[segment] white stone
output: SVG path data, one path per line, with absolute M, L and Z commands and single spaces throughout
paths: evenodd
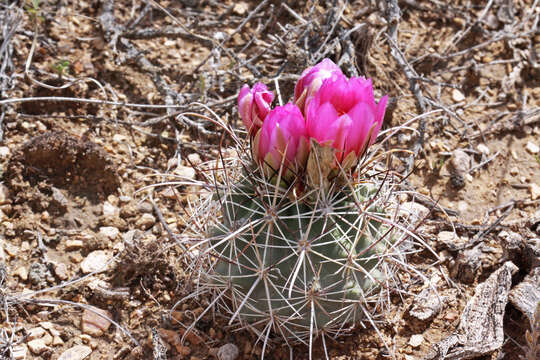
M 9 189 L 3 184 L 0 184 L 0 204 L 4 204 L 8 202 L 10 197 L 9 193 Z
M 481 153 L 487 156 L 488 155 L 490 154 L 490 151 L 488 147 L 484 144 L 480 144 L 477 146 L 477 150 Z
M 90 253 L 81 263 L 81 271 L 86 274 L 98 271 L 101 272 L 106 270 L 108 268 L 104 265 L 111 259 L 112 255 L 108 252 L 103 250 L 97 250 Z
M 195 153 L 192 153 L 188 155 L 187 158 L 189 162 L 190 163 L 194 165 L 194 166 L 199 165 L 203 162 L 202 161 L 199 154 Z
M 196 173 L 194 169 L 192 167 L 179 165 L 179 166 L 175 167 L 177 168 L 172 172 L 183 179 L 185 179 L 191 180 L 195 179 Z
M 67 240 L 65 244 L 65 249 L 69 251 L 73 250 L 77 250 L 82 248 L 84 244 L 82 240 Z
M 110 240 L 114 240 L 119 234 L 119 229 L 115 227 L 105 226 L 107 227 L 100 227 L 100 234 L 110 239 Z
M 532 154 L 536 154 L 540 152 L 540 147 L 534 143 L 530 141 L 529 141 L 526 146 L 526 150 Z
M 61 338 L 60 336 L 54 336 L 52 341 L 52 345 L 55 346 L 60 346 L 64 344 L 64 342 Z
M 128 140 L 128 137 L 124 135 L 119 134 L 115 134 L 112 139 L 114 143 L 120 143 Z
M 458 240 L 458 238 L 454 232 L 450 231 L 440 231 L 437 236 L 438 241 L 444 243 L 449 243 L 454 242 Z
M 421 345 L 424 340 L 423 335 L 421 334 L 414 334 L 416 335 L 412 335 L 409 341 L 409 345 L 410 345 L 413 347 L 417 347 Z
M 457 89 L 453 89 L 452 92 L 452 99 L 456 102 L 460 102 L 464 100 L 465 98 L 464 94 L 459 90 Z
M 6 159 L 10 154 L 10 150 L 7 146 L 4 146 L 0 147 L 0 160 L 2 159 Z
M 28 271 L 26 267 L 22 266 L 18 268 L 13 272 L 13 275 L 18 276 L 21 280 L 26 281 L 28 278 Z
M 58 359 L 59 360 L 80 360 L 84 359 L 89 355 L 91 354 L 92 350 L 90 347 L 82 345 L 77 345 L 63 352 Z
M 41 327 L 37 327 L 35 328 L 29 329 L 27 333 L 28 333 L 28 337 L 27 338 L 28 340 L 32 340 L 41 338 L 46 334 L 46 330 Z
M 28 351 L 27 347 L 23 344 L 22 345 L 14 346 L 13 347 L 11 352 L 14 360 L 25 360 Z
M 36 339 L 28 342 L 27 344 L 30 350 L 34 355 L 38 355 L 49 349 L 47 345 L 45 343 L 43 339 Z
M 531 183 L 529 186 L 529 190 L 531 194 L 531 199 L 534 200 L 540 198 L 540 186 L 535 183 Z
M 110 202 L 107 201 L 103 203 L 103 215 L 109 217 L 111 217 L 118 216 L 119 212 L 119 208 L 110 203 Z

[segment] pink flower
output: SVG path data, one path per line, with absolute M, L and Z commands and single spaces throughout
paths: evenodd
M 258 82 L 251 89 L 247 84 L 243 86 L 239 93 L 238 100 L 239 112 L 243 122 L 250 135 L 254 135 L 261 127 L 264 120 L 270 111 L 270 106 L 274 98 L 274 93 L 268 90 L 267 86 L 262 83 Z
M 307 105 L 306 112 L 306 123 L 308 136 L 315 139 L 321 144 L 328 144 L 337 150 L 336 154 L 338 161 L 342 161 L 349 153 L 354 152 L 357 157 L 361 156 L 367 148 L 374 142 L 381 127 L 387 103 L 388 97 L 384 96 L 379 102 L 375 103 L 371 79 L 366 79 L 359 77 L 347 80 L 344 76 L 325 80 L 319 90 Z
M 294 101 L 305 114 L 305 106 L 313 96 L 320 88 L 324 80 L 330 78 L 335 79 L 338 77 L 345 77 L 339 67 L 329 59 L 324 59 L 318 64 L 305 70 L 302 74 L 295 86 L 294 95 Z
M 270 177 L 277 175 L 283 164 L 282 178 L 289 179 L 297 172 L 304 167 L 307 158 L 308 150 L 308 145 L 305 121 L 298 107 L 293 104 L 289 103 L 283 106 L 278 106 L 271 111 L 266 118 L 260 130 L 257 134 L 253 143 L 254 157 L 262 166 L 266 175 Z

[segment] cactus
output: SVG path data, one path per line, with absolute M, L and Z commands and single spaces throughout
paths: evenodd
M 396 200 L 390 178 L 376 161 L 381 155 L 375 146 L 366 151 L 381 125 L 376 123 L 365 131 L 365 139 L 357 139 L 357 146 L 347 153 L 346 146 L 310 137 L 308 160 L 302 138 L 310 131 L 278 122 L 275 129 L 265 130 L 264 118 L 261 122 L 247 121 L 252 150 L 247 150 L 243 142 L 237 139 L 239 157 L 222 162 L 223 166 L 212 179 L 214 192 L 203 199 L 194 216 L 200 220 L 195 232 L 185 236 L 192 273 L 197 274 L 198 294 L 211 291 L 215 296 L 209 307 L 229 314 L 229 323 L 253 330 L 266 345 L 270 338 L 281 339 L 290 345 L 297 343 L 309 344 L 311 353 L 313 338 L 323 336 L 338 336 L 366 321 L 376 327 L 375 320 L 388 304 L 390 290 L 398 287 L 394 276 L 399 268 L 407 268 L 405 254 L 411 238 L 405 227 L 395 222 Z M 258 95 L 247 88 L 241 93 L 240 106 L 249 117 L 252 98 Z M 260 154 L 259 141 L 271 142 L 278 138 L 274 152 Z M 286 106 L 279 110 L 295 122 L 307 113 L 294 110 L 293 116 Z M 299 137 L 292 152 L 281 139 L 283 135 Z M 304 94 L 301 102 L 308 109 L 311 104 L 321 105 L 321 101 L 306 100 Z M 323 88 L 336 79 L 322 80 Z M 378 122 L 382 121 L 383 108 L 378 114 Z M 309 90 L 316 95 L 318 88 Z M 266 134 L 268 139 L 260 140 Z

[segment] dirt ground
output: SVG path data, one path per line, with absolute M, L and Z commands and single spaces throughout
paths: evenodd
M 172 0 L 0 1 L 0 359 L 217 359 L 217 348 L 230 343 L 239 347 L 238 359 L 260 359 L 263 346 L 252 333 L 227 327 L 228 319 L 208 311 L 189 333 L 185 331 L 212 301 L 203 297 L 181 301 L 193 291 L 193 278 L 182 259 L 183 252 L 178 240 L 189 219 L 190 205 L 199 195 L 201 189 L 185 183 L 202 180 L 200 164 L 214 160 L 231 145 L 214 118 L 241 129 L 235 99 L 242 84 L 263 81 L 287 103 L 300 71 L 327 57 L 339 64 L 347 75 L 372 77 L 377 99 L 386 93 L 391 98 L 383 129 L 400 128 L 385 145 L 389 149 L 408 149 L 392 155 L 391 170 L 403 175 L 407 194 L 400 195 L 403 202 L 415 202 L 423 216 L 415 231 L 437 252 L 439 259 L 428 253 L 411 260 L 430 282 L 410 278 L 406 296 L 392 298 L 392 311 L 384 315 L 378 332 L 368 326 L 326 343 L 331 359 L 429 359 L 439 342 L 464 330 L 459 320 L 479 285 L 511 259 L 518 268 L 510 282 L 514 288 L 539 264 L 540 249 L 531 259 L 523 251 L 526 243 L 540 243 L 540 67 L 539 2 L 534 0 L 380 1 L 252 1 Z M 516 359 L 533 353 L 524 336 L 532 323 L 520 309 L 504 299 L 503 342 L 491 350 L 452 358 Z M 415 297 L 432 284 L 445 299 L 429 318 L 414 317 Z M 276 344 L 265 350 L 265 359 L 289 358 L 289 348 Z M 308 358 L 305 345 L 294 347 L 294 359 Z M 324 358 L 323 343 L 314 344 L 314 358 Z M 511 248 L 511 238 L 520 243 Z M 105 314 L 112 323 L 95 313 Z

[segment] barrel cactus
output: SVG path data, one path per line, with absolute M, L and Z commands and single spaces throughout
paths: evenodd
M 209 308 L 228 314 L 230 325 L 238 325 L 255 332 L 266 346 L 269 339 L 285 342 L 290 345 L 303 342 L 310 345 L 317 336 L 337 336 L 365 322 L 374 325 L 377 317 L 388 303 L 390 290 L 396 287 L 395 272 L 405 264 L 404 246 L 410 245 L 410 237 L 405 227 L 396 223 L 396 200 L 390 178 L 378 160 L 382 152 L 372 145 L 381 127 L 387 97 L 375 102 L 371 81 L 361 78 L 347 79 L 336 65 L 328 59 L 304 72 L 297 83 L 293 103 L 270 109 L 274 96 L 263 84 L 242 88 L 239 97 L 239 112 L 246 127 L 248 142 L 238 141 L 237 157 L 221 160 L 220 170 L 214 172 L 213 193 L 203 198 L 194 212 L 199 226 L 188 229 L 185 239 L 190 266 L 197 277 L 198 294 L 209 291 L 214 297 Z

